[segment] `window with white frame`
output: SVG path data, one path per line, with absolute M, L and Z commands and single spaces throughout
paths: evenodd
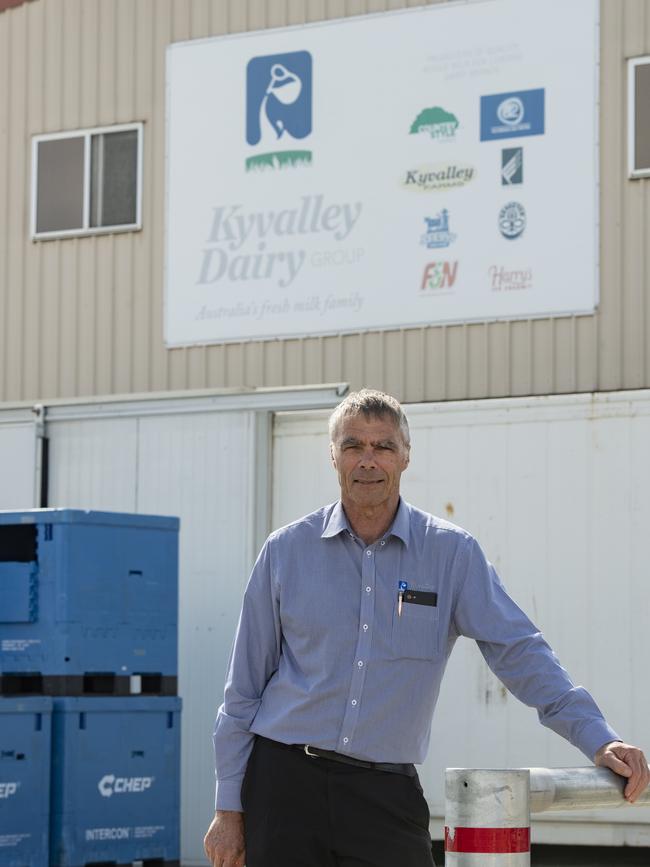
M 650 177 L 650 56 L 629 59 L 628 64 L 628 154 L 629 174 L 630 178 Z
M 33 137 L 32 214 L 32 236 L 37 239 L 132 230 L 141 228 L 142 134 L 141 123 L 38 136 Z

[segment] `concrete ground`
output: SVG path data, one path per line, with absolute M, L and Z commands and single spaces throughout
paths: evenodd
M 533 845 L 531 859 L 532 867 L 650 867 L 650 848 L 610 847 L 575 847 L 544 845 Z M 436 867 L 444 867 L 444 855 L 441 843 L 435 842 L 433 849 Z

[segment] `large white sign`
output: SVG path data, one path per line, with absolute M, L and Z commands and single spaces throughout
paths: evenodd
M 592 0 L 485 0 L 174 44 L 168 51 L 166 300 L 165 335 L 168 346 L 456 322 L 593 312 L 597 301 L 597 125 L 598 1 Z

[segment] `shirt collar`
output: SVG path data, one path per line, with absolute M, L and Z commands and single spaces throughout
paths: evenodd
M 385 535 L 385 538 L 392 535 L 398 537 L 408 547 L 410 531 L 410 517 L 408 504 L 400 497 L 398 508 L 393 523 Z M 335 503 L 326 522 L 321 538 L 330 538 L 339 535 L 343 530 L 353 534 L 340 500 Z
M 408 547 L 410 534 L 410 516 L 408 504 L 400 497 L 398 508 L 392 525 L 388 532 L 388 535 L 394 535 L 401 539 L 405 546 Z
M 352 532 L 340 500 L 334 504 L 334 505 L 326 521 L 324 529 L 320 538 L 330 538 L 335 536 L 344 531 Z

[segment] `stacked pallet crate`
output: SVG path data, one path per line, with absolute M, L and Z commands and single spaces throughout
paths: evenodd
M 0 513 L 0 867 L 82 867 L 89 864 L 178 864 L 179 855 L 180 700 L 177 695 L 178 519 L 72 510 L 48 509 Z

